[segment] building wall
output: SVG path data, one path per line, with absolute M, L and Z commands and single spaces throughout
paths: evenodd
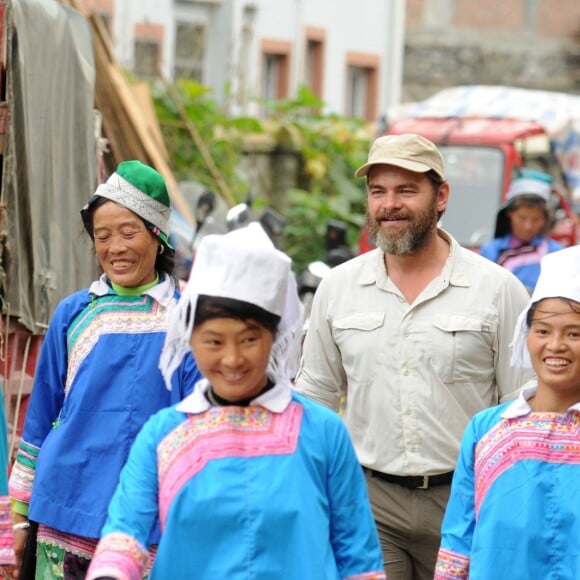
M 289 90 L 292 95 L 305 78 L 305 58 L 307 30 L 317 30 L 324 39 L 325 53 L 322 87 L 323 91 L 322 97 L 328 111 L 343 113 L 345 109 L 346 66 L 348 53 L 357 53 L 367 55 L 379 63 L 379 76 L 377 102 L 377 112 L 398 101 L 400 90 L 403 21 L 404 15 L 404 1 L 359 0 L 356 4 L 349 0 L 335 0 L 330 4 L 324 0 L 255 0 L 252 4 L 256 7 L 251 38 L 251 54 L 246 56 L 245 72 L 247 81 L 246 98 L 250 99 L 261 94 L 262 73 L 260 48 L 264 41 L 276 41 L 289 43 L 290 76 Z M 234 46 L 241 46 L 244 1 L 234 2 L 235 9 L 233 37 L 238 39 Z M 245 68 L 241 64 L 233 68 L 239 70 Z M 234 59 L 240 54 L 234 49 Z M 246 103 L 238 102 L 242 108 Z M 250 112 L 256 108 L 250 106 Z
M 407 0 L 403 90 L 402 101 L 419 100 L 429 96 L 444 87 L 460 84 L 501 84 L 521 87 L 580 93 L 580 3 L 576 0 L 489 0 L 483 2 L 476 0 Z
M 345 113 L 347 100 L 347 65 L 349 61 L 364 67 L 374 67 L 373 85 L 376 93 L 368 101 L 375 117 L 388 107 L 400 102 L 404 21 L 404 0 L 356 0 L 333 0 L 332 4 L 325 0 L 157 0 L 85 0 L 103 11 L 111 11 L 111 29 L 119 63 L 128 70 L 143 69 L 136 61 L 140 53 L 135 51 L 135 36 L 154 29 L 159 43 L 159 62 L 162 73 L 168 80 L 173 78 L 176 41 L 176 23 L 186 21 L 201 23 L 206 29 L 204 72 L 202 82 L 210 86 L 218 100 L 236 114 L 255 114 L 261 111 L 255 99 L 262 96 L 264 80 L 264 52 L 276 46 L 284 46 L 287 54 L 286 62 L 288 75 L 284 86 L 289 96 L 294 96 L 296 89 L 305 81 L 307 40 L 314 34 L 324 46 L 322 77 L 316 84 L 320 89 L 326 112 Z

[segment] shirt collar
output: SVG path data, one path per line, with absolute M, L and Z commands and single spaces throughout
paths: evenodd
M 438 234 L 449 243 L 450 248 L 449 255 L 442 271 L 441 275 L 445 280 L 449 279 L 449 284 L 462 287 L 469 287 L 471 283 L 463 261 L 460 256 L 460 251 L 461 247 L 451 234 L 438 227 Z M 385 288 L 387 283 L 388 277 L 384 263 L 384 253 L 378 248 L 369 252 L 369 257 L 365 268 L 362 268 L 357 279 L 358 283 L 362 285 L 367 285 L 375 283 L 381 288 Z
M 528 415 L 532 410 L 528 402 L 537 392 L 537 379 L 533 379 L 522 387 L 517 399 L 506 408 L 501 414 L 502 418 L 510 419 Z M 578 402 L 568 408 L 568 411 L 580 411 L 580 402 Z
M 291 401 L 292 393 L 290 383 L 278 382 L 269 390 L 255 398 L 251 404 L 261 406 L 274 413 L 280 413 L 284 411 Z M 176 410 L 186 413 L 195 414 L 200 414 L 208 410 L 213 406 L 206 396 L 208 390 L 210 385 L 207 379 L 204 378 L 197 383 L 192 393 L 177 404 Z
M 163 306 L 167 307 L 173 298 L 175 290 L 175 284 L 172 277 L 166 274 L 165 273 L 163 281 L 142 293 L 146 295 L 150 296 Z M 113 292 L 111 286 L 108 284 L 106 275 L 102 274 L 99 279 L 93 282 L 92 283 L 89 288 L 89 293 L 93 294 L 100 297 Z
M 438 231 L 439 235 L 447 241 L 450 246 L 450 252 L 442 273 L 443 277 L 448 275 L 450 285 L 461 287 L 469 287 L 471 283 L 467 270 L 465 267 L 465 263 L 461 258 L 461 247 L 454 237 L 443 229 L 439 228 Z

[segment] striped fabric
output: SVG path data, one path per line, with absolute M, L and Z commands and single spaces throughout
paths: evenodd
M 14 565 L 15 561 L 13 545 L 13 537 L 12 520 L 10 506 L 10 496 L 0 496 L 0 566 Z

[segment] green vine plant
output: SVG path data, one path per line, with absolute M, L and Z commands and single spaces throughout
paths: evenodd
M 370 141 L 373 137 L 373 128 L 359 120 L 323 113 L 324 103 L 306 87 L 302 85 L 292 99 L 278 101 L 260 101 L 261 108 L 265 113 L 265 120 L 249 117 L 231 118 L 220 109 L 208 88 L 193 81 L 180 80 L 173 87 L 179 94 L 187 115 L 215 161 L 223 178 L 237 201 L 243 201 L 249 195 L 251 179 L 241 170 L 244 153 L 244 141 L 248 135 L 265 133 L 269 123 L 290 127 L 293 133 L 298 134 L 300 166 L 295 186 L 285 192 L 284 209 L 285 226 L 279 244 L 292 257 L 296 272 L 302 271 L 310 261 L 325 259 L 324 239 L 327 223 L 331 220 L 340 220 L 347 224 L 347 241 L 355 253 L 365 213 L 365 181 L 354 178 L 354 170 L 365 161 Z M 165 141 L 178 180 L 195 180 L 209 188 L 217 189 L 214 179 L 187 129 L 171 96 L 162 84 L 151 87 L 155 108 Z M 258 197 L 254 202 L 257 209 L 267 207 L 272 200 Z

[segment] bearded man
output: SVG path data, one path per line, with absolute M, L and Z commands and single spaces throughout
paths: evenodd
M 464 427 L 477 411 L 515 396 L 514 390 L 530 377 L 531 372 L 511 367 L 509 346 L 518 315 L 530 299 L 525 287 L 509 271 L 460 246 L 452 236 L 437 226 L 451 196 L 442 156 L 434 144 L 417 134 L 380 137 L 372 144 L 367 162 L 354 175 L 367 178 L 367 226 L 377 248 L 331 270 L 316 291 L 296 389 L 343 414 L 365 474 L 389 580 L 432 580 L 443 518 Z

